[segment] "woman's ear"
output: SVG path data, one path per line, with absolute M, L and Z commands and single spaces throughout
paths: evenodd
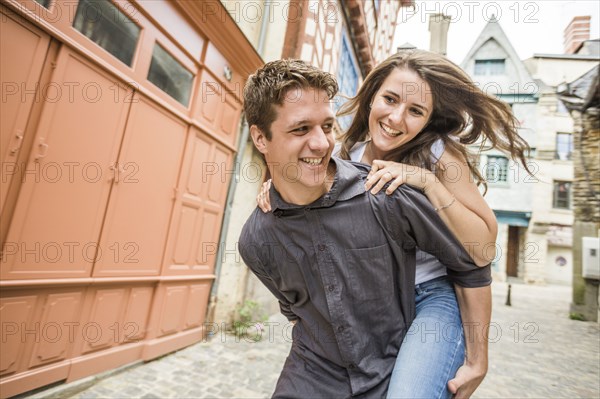
M 268 141 L 264 133 L 255 125 L 250 126 L 250 133 L 255 147 L 260 153 L 265 154 L 268 152 Z

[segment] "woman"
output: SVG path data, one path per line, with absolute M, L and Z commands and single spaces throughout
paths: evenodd
M 488 264 L 494 257 L 497 224 L 493 212 L 486 204 L 477 187 L 484 179 L 470 160 L 466 145 L 488 140 L 492 146 L 508 153 L 525 165 L 527 144 L 517 133 L 516 120 L 506 104 L 482 92 L 459 67 L 440 55 L 420 50 L 410 50 L 393 55 L 375 68 L 367 77 L 355 97 L 343 106 L 339 115 L 355 114 L 353 122 L 334 151 L 339 157 L 373 165 L 365 187 L 375 194 L 390 182 L 386 190 L 389 195 L 403 182 L 421 189 L 444 221 L 469 252 L 475 262 L 481 266 Z M 439 398 L 450 397 L 452 393 L 446 386 L 466 360 L 461 317 L 454 288 L 446 277 L 445 266 L 431 255 L 418 251 L 416 275 L 416 317 L 401 347 L 388 391 L 388 397 L 416 397 Z M 487 368 L 487 357 L 476 359 L 479 374 L 462 393 L 468 397 L 482 380 Z M 271 210 L 269 204 L 259 199 L 259 206 L 265 211 Z

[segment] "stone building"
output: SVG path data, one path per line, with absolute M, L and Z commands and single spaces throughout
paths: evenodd
M 573 182 L 573 121 L 564 105 L 559 101 L 556 91 L 557 85 L 575 79 L 598 64 L 598 56 L 593 54 L 595 41 L 578 41 L 578 49 L 586 49 L 587 54 L 536 54 L 523 62 L 519 59 L 497 21 L 492 20 L 486 26 L 463 62 L 462 66 L 482 88 L 509 103 L 521 126 L 520 133 L 532 147 L 528 164 L 535 176 L 530 176 L 520 167 L 500 154 L 487 151 L 483 153 L 481 163 L 484 174 L 488 179 L 489 190 L 486 199 L 496 214 L 499 224 L 498 248 L 502 250 L 494 265 L 497 278 L 513 277 L 527 282 L 571 284 L 573 270 L 572 239 L 573 212 L 571 191 Z
M 480 163 L 483 176 L 487 179 L 488 189 L 485 199 L 496 214 L 499 226 L 499 233 L 497 243 L 497 256 L 493 264 L 493 272 L 497 278 L 517 277 L 522 278 L 534 275 L 531 260 L 535 253 L 532 247 L 527 241 L 527 233 L 533 213 L 532 179 L 520 165 L 496 150 L 482 152 Z M 520 123 L 519 133 L 525 138 L 532 147 L 536 147 L 535 127 L 536 123 L 535 111 L 538 101 L 538 85 L 522 62 L 496 19 L 492 17 L 475 41 L 461 65 L 484 92 L 495 95 L 509 104 Z
M 599 71 L 600 67 L 597 66 L 577 79 L 559 88 L 560 99 L 564 102 L 574 120 L 574 128 L 573 132 L 574 140 L 573 156 L 575 167 L 575 174 L 573 182 L 574 221 L 573 228 L 573 301 L 571 305 L 571 312 L 582 316 L 586 319 L 600 321 L 600 297 L 598 276 L 593 277 L 583 273 L 583 258 L 588 255 L 583 251 L 590 251 L 591 258 L 597 260 L 600 249 L 598 243 L 600 224 L 600 165 L 598 161 L 600 157 L 600 94 Z M 595 243 L 589 248 L 583 248 L 583 237 L 596 237 Z

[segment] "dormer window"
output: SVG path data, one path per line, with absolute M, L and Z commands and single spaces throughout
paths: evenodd
M 475 60 L 475 64 L 474 75 L 482 76 L 487 75 L 501 75 L 505 73 L 505 59 L 486 59 L 484 60 Z

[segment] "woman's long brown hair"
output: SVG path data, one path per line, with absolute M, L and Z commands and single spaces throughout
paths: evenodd
M 468 150 L 467 145 L 474 144 L 481 138 L 480 147 L 496 148 L 510 155 L 512 159 L 520 162 L 530 174 L 525 155 L 529 150 L 529 145 L 518 133 L 518 123 L 509 106 L 502 101 L 481 91 L 463 70 L 442 55 L 422 50 L 409 50 L 400 52 L 388 58 L 371 71 L 360 88 L 356 96 L 343 105 L 337 116 L 354 114 L 353 121 L 348 130 L 342 137 L 340 156 L 345 159 L 350 159 L 349 154 L 351 149 L 355 144 L 368 138 L 370 105 L 384 81 L 395 68 L 407 69 L 415 72 L 429 85 L 433 99 L 433 111 L 427 124 L 414 139 L 389 153 L 385 159 L 426 168 L 438 174 L 443 172 L 436 168 L 432 159 L 431 146 L 438 138 L 443 141 L 445 148 L 462 155 L 478 185 L 483 184 L 487 187 L 485 181 Z M 453 140 L 450 136 L 457 136 L 459 141 Z

